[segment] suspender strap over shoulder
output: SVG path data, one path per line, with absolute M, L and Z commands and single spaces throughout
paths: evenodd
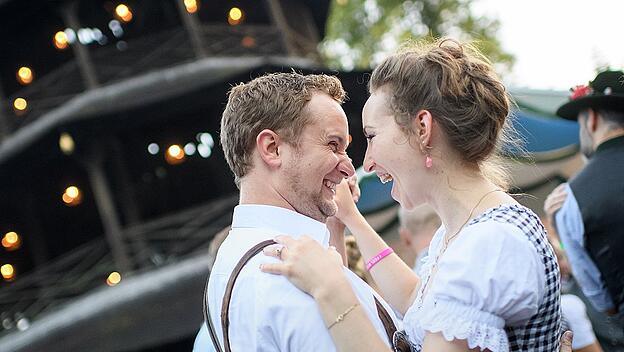
M 245 264 L 253 257 L 260 252 L 263 248 L 277 243 L 272 240 L 267 240 L 257 244 L 244 254 L 235 267 L 228 281 L 223 299 L 221 313 L 221 319 L 224 342 L 224 350 L 221 349 L 214 326 L 210 318 L 209 307 L 207 303 L 208 285 L 208 279 L 205 287 L 203 304 L 204 316 L 213 344 L 217 352 L 231 352 L 229 337 L 229 308 L 234 285 L 236 280 Z M 390 315 L 376 297 L 374 297 L 378 315 L 383 325 L 390 343 L 392 346 L 393 336 L 396 331 L 396 327 Z

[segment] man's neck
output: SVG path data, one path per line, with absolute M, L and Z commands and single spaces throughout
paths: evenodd
M 296 211 L 292 205 L 284 199 L 274 187 L 272 187 L 265 182 L 259 182 L 258 177 L 247 177 L 240 182 L 240 189 L 239 204 L 250 204 L 267 205 L 279 207 L 294 211 Z
M 602 134 L 598 137 L 596 139 L 595 146 L 594 146 L 597 150 L 600 145 L 601 145 L 606 142 L 615 138 L 621 137 L 624 136 L 624 128 L 619 128 L 615 129 L 612 129 Z

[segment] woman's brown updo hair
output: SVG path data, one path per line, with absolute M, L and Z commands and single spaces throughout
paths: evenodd
M 501 145 L 513 139 L 507 118 L 510 111 L 511 99 L 506 89 L 494 71 L 491 63 L 473 46 L 450 39 L 440 39 L 433 43 L 421 43 L 410 46 L 387 58 L 374 69 L 368 86 L 371 93 L 382 87 L 387 86 L 391 95 L 390 102 L 396 122 L 407 135 L 415 134 L 411 127 L 411 120 L 419 110 L 428 110 L 443 131 L 451 147 L 455 149 L 462 160 L 469 165 L 476 165 L 487 177 L 500 186 L 508 187 L 507 176 L 498 159 Z

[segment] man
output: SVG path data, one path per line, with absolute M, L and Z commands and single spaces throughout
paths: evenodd
M 240 190 L 240 202 L 234 211 L 231 231 L 219 249 L 209 280 L 207 292 L 210 318 L 222 347 L 224 342 L 221 320 L 221 309 L 227 282 L 234 268 L 245 253 L 256 244 L 273 238 L 280 233 L 297 237 L 306 234 L 328 248 L 330 241 L 338 247 L 345 245 L 342 231 L 332 231 L 331 235 L 325 223 L 337 211 L 334 199 L 336 185 L 354 174 L 355 170 L 346 152 L 349 139 L 347 117 L 340 106 L 346 94 L 337 78 L 324 75 L 302 75 L 294 73 L 268 74 L 231 89 L 221 123 L 221 142 L 228 165 L 233 171 L 236 183 Z M 335 351 L 333 342 L 314 300 L 291 284 L 286 278 L 263 273 L 259 270 L 260 264 L 276 262 L 275 258 L 260 254 L 253 257 L 242 269 L 232 292 L 230 307 L 226 313 L 229 318 L 229 341 L 233 351 Z M 392 310 L 363 281 L 345 269 L 362 305 L 384 341 L 388 340 L 384 327 L 377 314 L 374 294 L 388 311 Z M 213 346 L 199 346 L 195 348 L 202 351 L 210 351 Z M 205 332 L 200 331 L 198 342 Z M 331 226 L 340 230 L 340 226 Z
M 430 243 L 436 231 L 440 227 L 441 222 L 438 216 L 430 206 L 426 205 L 422 205 L 412 210 L 407 210 L 401 207 L 399 209 L 398 215 L 400 227 L 399 228 L 399 234 L 402 243 L 413 255 L 413 260 L 406 258 L 408 264 L 413 263 L 413 269 L 417 274 L 421 266 L 421 261 L 427 254 Z
M 624 181 L 624 73 L 620 71 L 603 71 L 587 86 L 577 86 L 574 90 L 570 101 L 558 108 L 557 115 L 570 120 L 579 120 L 581 152 L 589 160 L 584 169 L 567 184 L 557 188 L 548 198 L 544 208 L 548 213 L 554 213 L 554 222 L 572 269 L 573 274 L 588 299 L 597 310 L 618 316 L 619 323 L 624 327 L 624 261 L 622 257 L 624 250 Z

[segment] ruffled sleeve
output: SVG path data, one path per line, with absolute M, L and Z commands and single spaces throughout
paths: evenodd
M 431 287 L 425 297 L 426 308 L 420 310 L 419 325 L 425 331 L 440 333 L 448 340 L 459 339 L 467 340 L 469 348 L 488 349 L 492 351 L 507 351 L 509 347 L 504 327 L 525 323 L 537 312 L 543 296 L 544 288 L 544 267 L 535 248 L 521 231 L 513 225 L 492 221 L 488 221 L 467 226 L 439 260 L 437 273 L 432 279 Z

